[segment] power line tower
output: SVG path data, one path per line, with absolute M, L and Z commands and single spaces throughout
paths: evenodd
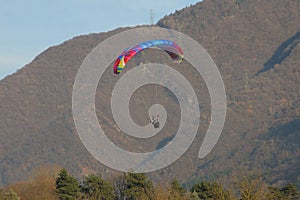
M 150 25 L 152 26 L 154 23 L 154 15 L 152 7 L 150 10 Z

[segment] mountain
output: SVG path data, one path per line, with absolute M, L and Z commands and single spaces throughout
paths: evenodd
M 300 176 L 300 103 L 300 46 L 299 42 L 300 26 L 300 2 L 296 0 L 205 0 L 192 6 L 187 7 L 161 19 L 155 26 L 177 30 L 191 37 L 202 45 L 212 57 L 219 69 L 226 87 L 227 99 L 227 113 L 225 126 L 219 141 L 211 153 L 203 159 L 198 159 L 197 154 L 210 118 L 209 102 L 207 90 L 200 76 L 195 76 L 188 64 L 183 64 L 182 71 L 193 83 L 200 82 L 195 90 L 200 92 L 201 122 L 198 135 L 191 147 L 179 160 L 164 169 L 148 174 L 158 182 L 175 176 L 188 183 L 203 179 L 217 179 L 228 181 L 238 177 L 255 173 L 263 176 L 269 183 L 278 184 L 297 181 Z M 120 173 L 106 167 L 94 159 L 83 146 L 76 131 L 72 116 L 72 90 L 76 74 L 85 57 L 101 42 L 107 38 L 128 28 L 120 28 L 109 32 L 85 35 L 76 37 L 56 46 L 51 47 L 39 55 L 30 63 L 14 74 L 0 81 L 0 170 L 0 183 L 4 185 L 28 178 L 31 170 L 40 165 L 56 164 L 69 170 L 78 177 L 90 173 L 101 173 L 105 178 Z M 122 147 L 139 151 L 151 150 L 162 146 L 171 140 L 178 125 L 179 113 L 172 95 L 162 88 L 157 88 L 162 96 L 161 100 L 172 114 L 164 134 L 148 142 L 133 139 L 120 134 L 116 131 L 109 107 L 109 93 L 117 80 L 106 71 L 103 83 L 106 87 L 103 93 L 96 93 L 96 105 L 97 115 L 102 126 L 108 130 L 108 137 L 115 143 Z M 132 117 L 142 124 L 147 122 L 143 109 L 142 100 L 136 93 L 132 105 Z M 148 91 L 155 92 L 153 87 L 145 86 L 140 92 L 146 96 Z M 158 55 L 154 52 L 144 53 L 144 58 L 150 59 Z M 153 104 L 153 99 L 146 99 L 147 106 Z M 141 62 L 137 58 L 136 63 Z

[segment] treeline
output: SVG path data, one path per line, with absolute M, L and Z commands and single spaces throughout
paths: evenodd
M 154 185 L 150 179 L 145 174 L 129 172 L 110 181 L 105 180 L 99 175 L 90 175 L 86 176 L 80 181 L 68 173 L 66 169 L 59 169 L 56 167 L 44 167 L 37 170 L 29 180 L 24 182 L 20 182 L 0 190 L 0 199 L 9 200 L 70 200 L 74 199 L 79 200 L 169 200 L 300 200 L 299 191 L 295 184 L 288 184 L 280 188 L 272 186 L 266 184 L 258 178 L 251 179 L 249 178 L 244 178 L 238 182 L 236 186 L 229 189 L 217 182 L 199 182 L 193 185 L 191 189 L 187 190 L 183 188 L 179 181 L 175 179 L 164 185 Z

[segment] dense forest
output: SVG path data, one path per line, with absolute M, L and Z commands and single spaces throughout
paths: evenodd
M 196 183 L 190 188 L 185 188 L 175 177 L 168 183 L 158 183 L 154 184 L 146 174 L 130 172 L 125 173 L 121 176 L 115 177 L 110 180 L 106 180 L 100 175 L 89 174 L 85 176 L 80 180 L 76 178 L 65 169 L 61 169 L 55 166 L 46 166 L 37 168 L 29 180 L 22 182 L 15 183 L 0 190 L 0 199 L 9 200 L 48 200 L 52 199 L 67 200 L 76 199 L 89 200 L 160 200 L 236 200 L 297 200 L 300 198 L 298 189 L 296 184 L 289 183 L 282 187 L 278 187 L 269 185 L 264 182 L 260 176 L 246 176 L 236 180 L 234 185 L 228 185 L 215 181 L 200 181 Z

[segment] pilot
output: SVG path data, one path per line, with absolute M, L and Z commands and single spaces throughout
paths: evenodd
M 159 128 L 160 126 L 159 120 L 153 116 L 152 115 L 152 119 L 149 121 L 152 123 L 154 127 L 155 128 Z

